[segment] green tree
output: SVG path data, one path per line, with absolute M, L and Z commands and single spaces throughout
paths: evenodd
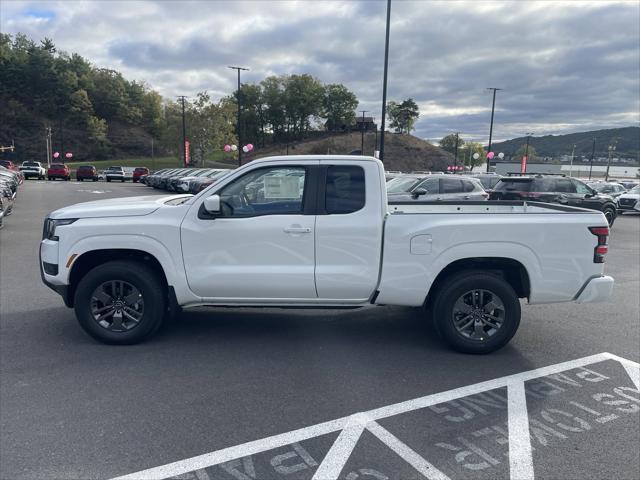
M 449 134 L 442 138 L 439 143 L 439 147 L 450 153 L 455 155 L 456 143 L 456 134 Z M 458 136 L 457 140 L 458 144 L 458 154 L 460 154 L 460 150 L 465 144 L 464 140 Z
M 520 161 L 527 151 L 527 147 L 525 143 L 517 149 L 514 155 L 514 159 L 517 161 Z M 528 147 L 528 157 L 527 161 L 529 162 L 533 161 L 537 159 L 537 153 L 535 148 L 530 144 Z
M 390 121 L 390 127 L 394 129 L 398 133 L 405 133 L 409 134 L 414 128 L 415 123 L 419 116 L 419 108 L 416 102 L 411 97 L 399 103 L 392 101 L 387 104 L 387 109 Z
M 358 101 L 356 95 L 341 84 L 329 84 L 324 87 L 324 93 L 322 103 L 322 116 L 327 119 L 327 125 L 330 131 L 343 125 L 351 126 L 355 121 L 355 110 L 358 105 Z
M 481 143 L 473 142 L 467 142 L 459 152 L 459 156 L 464 162 L 464 164 L 471 167 L 480 165 L 485 162 L 486 153 Z M 479 158 L 474 160 L 473 155 L 477 153 Z
M 292 75 L 286 78 L 284 85 L 284 103 L 287 120 L 293 134 L 293 138 L 301 139 L 311 126 L 311 121 L 313 117 L 320 117 L 322 108 L 322 104 L 324 89 L 322 84 L 315 78 L 307 74 L 300 75 Z

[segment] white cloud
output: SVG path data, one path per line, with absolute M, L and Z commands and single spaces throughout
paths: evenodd
M 532 130 L 554 133 L 639 123 L 640 3 L 633 1 L 393 1 L 389 87 L 389 100 L 413 97 L 421 107 L 422 115 L 416 126 L 418 135 L 433 139 L 455 130 L 477 139 L 487 139 L 491 98 L 485 87 L 494 86 L 505 88 L 498 95 L 494 137 L 505 138 Z M 181 94 L 192 95 L 206 89 L 217 97 L 233 91 L 235 74 L 225 67 L 234 63 L 252 68 L 242 78 L 254 82 L 270 74 L 311 72 L 327 83 L 342 82 L 359 96 L 361 107 L 380 115 L 386 1 L 257 1 L 105 1 L 101 2 L 49 1 L 45 2 L 15 1 L 0 3 L 0 30 L 9 33 L 23 32 L 35 39 L 50 37 L 60 50 L 79 53 L 100 67 L 119 69 L 127 78 L 145 81 L 170 99 Z

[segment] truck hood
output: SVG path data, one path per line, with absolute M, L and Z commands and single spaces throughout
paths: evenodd
M 145 196 L 118 198 L 81 203 L 65 207 L 54 211 L 50 214 L 50 218 L 56 219 L 67 218 L 86 218 L 115 217 L 136 216 L 147 215 L 154 212 L 163 205 L 170 201 L 175 205 L 177 200 L 190 198 L 192 195 L 183 195 L 153 196 Z

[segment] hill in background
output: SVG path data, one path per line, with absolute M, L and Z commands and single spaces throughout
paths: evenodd
M 447 165 L 454 165 L 454 156 L 440 148 L 432 145 L 426 141 L 411 135 L 386 132 L 385 137 L 385 170 L 397 170 L 406 172 L 415 171 L 437 171 L 446 170 Z M 326 134 L 318 138 L 314 138 L 289 144 L 288 155 L 302 155 L 313 154 L 317 155 L 334 154 L 348 154 L 353 151 L 361 149 L 361 133 L 352 132 L 339 134 Z M 286 144 L 275 144 L 260 148 L 256 147 L 253 154 L 243 157 L 243 162 L 267 156 L 278 155 L 285 155 L 287 151 Z M 375 147 L 376 133 L 365 134 L 364 154 L 372 157 Z
M 575 133 L 563 135 L 549 135 L 538 137 L 531 137 L 530 143 L 535 149 L 537 155 L 541 157 L 557 157 L 563 155 L 570 155 L 574 144 L 576 145 L 575 155 L 591 157 L 594 136 L 596 140 L 595 157 L 608 156 L 608 147 L 614 139 L 617 139 L 616 150 L 616 155 L 640 159 L 640 127 L 624 127 L 626 128 L 607 129 Z M 502 152 L 508 157 L 512 156 L 526 141 L 526 137 L 520 137 L 491 145 L 494 152 Z

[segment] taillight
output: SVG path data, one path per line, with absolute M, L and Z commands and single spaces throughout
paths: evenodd
M 589 227 L 589 230 L 592 234 L 597 236 L 598 242 L 597 246 L 594 249 L 594 263 L 605 263 L 605 256 L 608 252 L 608 245 L 609 227 Z

